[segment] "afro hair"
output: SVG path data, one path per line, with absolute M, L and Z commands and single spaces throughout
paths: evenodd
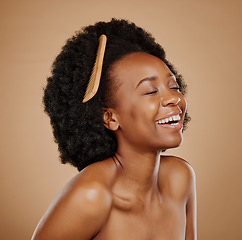
M 149 33 L 132 23 L 126 20 L 119 20 L 114 18 L 109 22 L 98 22 L 94 25 L 91 25 L 84 28 L 68 40 L 55 60 L 52 67 L 51 75 L 47 80 L 47 84 L 44 90 L 43 102 L 45 107 L 45 112 L 49 115 L 55 140 L 58 145 L 60 157 L 62 163 L 69 163 L 76 167 L 80 171 L 87 166 L 95 162 L 103 160 L 114 155 L 117 148 L 117 143 L 114 134 L 103 125 L 102 111 L 103 107 L 108 107 L 115 104 L 114 91 L 117 87 L 112 79 L 111 68 L 114 63 L 126 55 L 133 52 L 144 52 L 155 56 L 161 59 L 169 68 L 176 78 L 182 93 L 185 94 L 186 86 L 183 81 L 182 76 L 178 74 L 173 65 L 166 59 L 166 55 L 164 50 Z M 85 103 L 82 102 L 95 59 L 98 46 L 98 39 L 102 34 L 106 34 L 108 41 L 106 47 L 100 86 L 96 95 L 89 101 Z M 185 114 L 184 128 L 190 118 Z

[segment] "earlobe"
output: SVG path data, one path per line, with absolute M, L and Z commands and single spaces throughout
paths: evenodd
M 114 131 L 115 131 L 119 128 L 119 124 L 115 113 L 110 109 L 106 108 L 104 108 L 103 111 L 103 118 L 104 126 L 108 129 Z

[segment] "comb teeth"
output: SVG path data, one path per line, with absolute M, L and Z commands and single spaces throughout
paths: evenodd
M 104 35 L 101 35 L 99 39 L 99 45 L 98 47 L 97 54 L 94 66 L 90 77 L 83 100 L 83 104 L 84 103 L 90 100 L 96 93 L 98 89 L 100 82 L 101 75 L 102 69 L 103 61 L 105 50 L 107 39 L 108 38 Z

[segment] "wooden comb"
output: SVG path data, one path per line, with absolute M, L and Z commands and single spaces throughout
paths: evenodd
M 106 46 L 107 38 L 105 35 L 101 35 L 99 39 L 99 44 L 97 52 L 97 54 L 94 66 L 90 77 L 89 80 L 84 97 L 82 102 L 84 103 L 90 100 L 96 93 L 98 89 L 100 82 L 101 75 L 103 62 L 104 55 Z

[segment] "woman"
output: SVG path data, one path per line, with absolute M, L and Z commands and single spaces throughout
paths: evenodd
M 44 96 L 45 111 L 49 114 L 55 139 L 58 144 L 62 163 L 70 163 L 80 171 L 63 189 L 52 203 L 38 225 L 32 239 L 85 240 L 95 239 L 102 240 L 121 240 L 132 239 L 147 240 L 178 240 L 182 239 L 191 240 L 196 239 L 196 210 L 195 179 L 193 170 L 187 162 L 177 157 L 160 155 L 166 149 L 178 147 L 182 141 L 182 131 L 190 118 L 186 115 L 185 85 L 181 77 L 167 60 L 163 48 L 157 44 L 151 35 L 134 24 L 124 20 L 113 19 L 109 22 L 99 22 L 82 30 L 69 39 L 54 63 L 51 77 L 49 77 Z M 88 100 L 84 101 L 90 76 L 92 72 L 99 44 L 98 40 L 101 35 L 105 35 L 107 39 L 100 82 L 97 93 Z

